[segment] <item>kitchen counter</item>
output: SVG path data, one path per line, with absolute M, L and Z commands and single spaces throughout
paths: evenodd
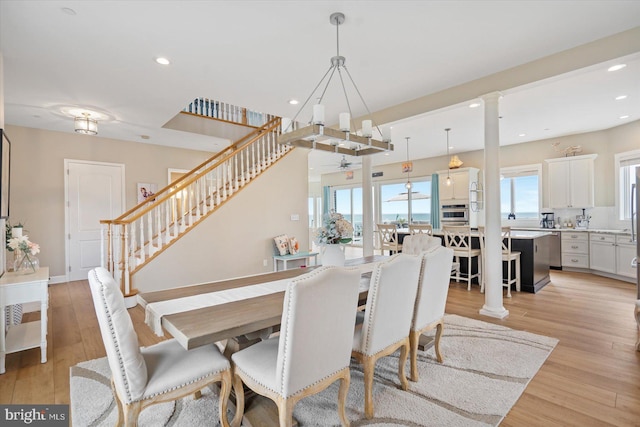
M 588 228 L 560 228 L 548 229 L 542 228 L 516 227 L 512 227 L 512 230 L 532 231 L 561 232 L 591 232 L 596 233 L 619 234 L 626 234 L 630 235 L 630 230 L 626 229 L 610 229 Z

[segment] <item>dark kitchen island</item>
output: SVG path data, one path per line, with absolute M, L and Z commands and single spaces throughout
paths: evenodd
M 511 229 L 512 245 L 512 251 L 517 251 L 521 252 L 521 291 L 535 293 L 537 292 L 550 282 L 549 269 L 550 271 L 549 256 L 549 247 L 552 236 L 550 232 L 544 231 L 535 231 L 515 230 Z M 480 248 L 479 239 L 477 236 L 477 232 L 472 231 L 472 248 Z M 461 271 L 466 273 L 468 268 L 466 259 L 461 259 Z M 434 235 L 443 239 L 443 232 L 440 230 L 434 230 Z M 472 266 L 473 272 L 477 271 L 477 263 L 473 262 Z M 503 276 L 506 276 L 506 264 L 503 263 Z

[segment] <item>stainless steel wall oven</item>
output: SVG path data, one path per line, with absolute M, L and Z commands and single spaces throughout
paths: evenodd
M 442 204 L 441 207 L 441 223 L 444 225 L 469 225 L 469 204 Z

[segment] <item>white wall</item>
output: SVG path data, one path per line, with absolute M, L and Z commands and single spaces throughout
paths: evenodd
M 280 234 L 298 237 L 301 252 L 309 248 L 307 204 L 307 149 L 295 149 L 233 197 L 207 220 L 188 233 L 139 272 L 133 276 L 134 287 L 142 292 L 261 273 L 273 271 L 272 256 L 274 252 L 273 237 Z M 291 221 L 291 215 L 299 215 L 299 220 Z M 262 265 L 267 259 L 267 266 Z

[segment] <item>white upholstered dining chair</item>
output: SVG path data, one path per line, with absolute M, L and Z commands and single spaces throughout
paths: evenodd
M 442 242 L 440 238 L 428 235 L 423 233 L 418 233 L 420 234 L 416 234 L 405 236 L 403 243 L 403 253 L 408 254 L 418 255 L 423 252 L 433 249 L 433 248 L 442 246 Z
M 292 415 L 294 406 L 300 399 L 320 392 L 336 381 L 341 380 L 338 399 L 338 414 L 343 426 L 350 425 L 345 412 L 346 398 L 350 381 L 350 357 L 359 291 L 360 270 L 341 267 L 321 267 L 297 278 L 288 283 L 285 295 L 279 336 L 263 341 L 233 354 L 232 359 L 234 366 L 237 414 L 242 414 L 244 407 L 243 383 L 258 394 L 268 397 L 276 403 L 281 427 L 292 425 Z
M 353 339 L 353 350 L 351 354 L 354 359 L 363 365 L 364 375 L 365 401 L 365 417 L 371 419 L 374 415 L 373 392 L 373 380 L 375 364 L 378 359 L 391 354 L 400 348 L 398 374 L 402 390 L 408 389 L 408 383 L 404 372 L 404 368 L 409 350 L 409 334 L 418 284 L 421 264 L 421 257 L 416 255 L 398 254 L 389 259 L 376 265 L 372 274 L 365 310 L 361 312 L 364 317 L 361 328 L 356 328 Z
M 232 383 L 230 363 L 213 344 L 186 351 L 174 338 L 148 347 L 140 348 L 137 337 L 122 294 L 111 274 L 104 268 L 99 267 L 89 272 L 88 279 L 99 325 L 112 375 L 112 386 L 118 410 L 118 426 L 137 426 L 138 416 L 143 409 L 152 405 L 176 400 L 191 394 L 200 397 L 200 391 L 214 382 L 221 382 L 219 406 L 219 416 L 223 426 L 229 426 L 227 415 L 227 405 Z
M 444 247 L 439 245 L 431 248 L 422 253 L 422 263 L 419 283 L 410 331 L 410 354 L 411 366 L 410 379 L 418 382 L 417 355 L 420 335 L 436 327 L 435 344 L 435 351 L 438 362 L 442 363 L 443 359 L 440 349 L 440 340 L 443 332 L 445 308 L 449 289 L 451 267 L 453 260 L 453 249 Z

